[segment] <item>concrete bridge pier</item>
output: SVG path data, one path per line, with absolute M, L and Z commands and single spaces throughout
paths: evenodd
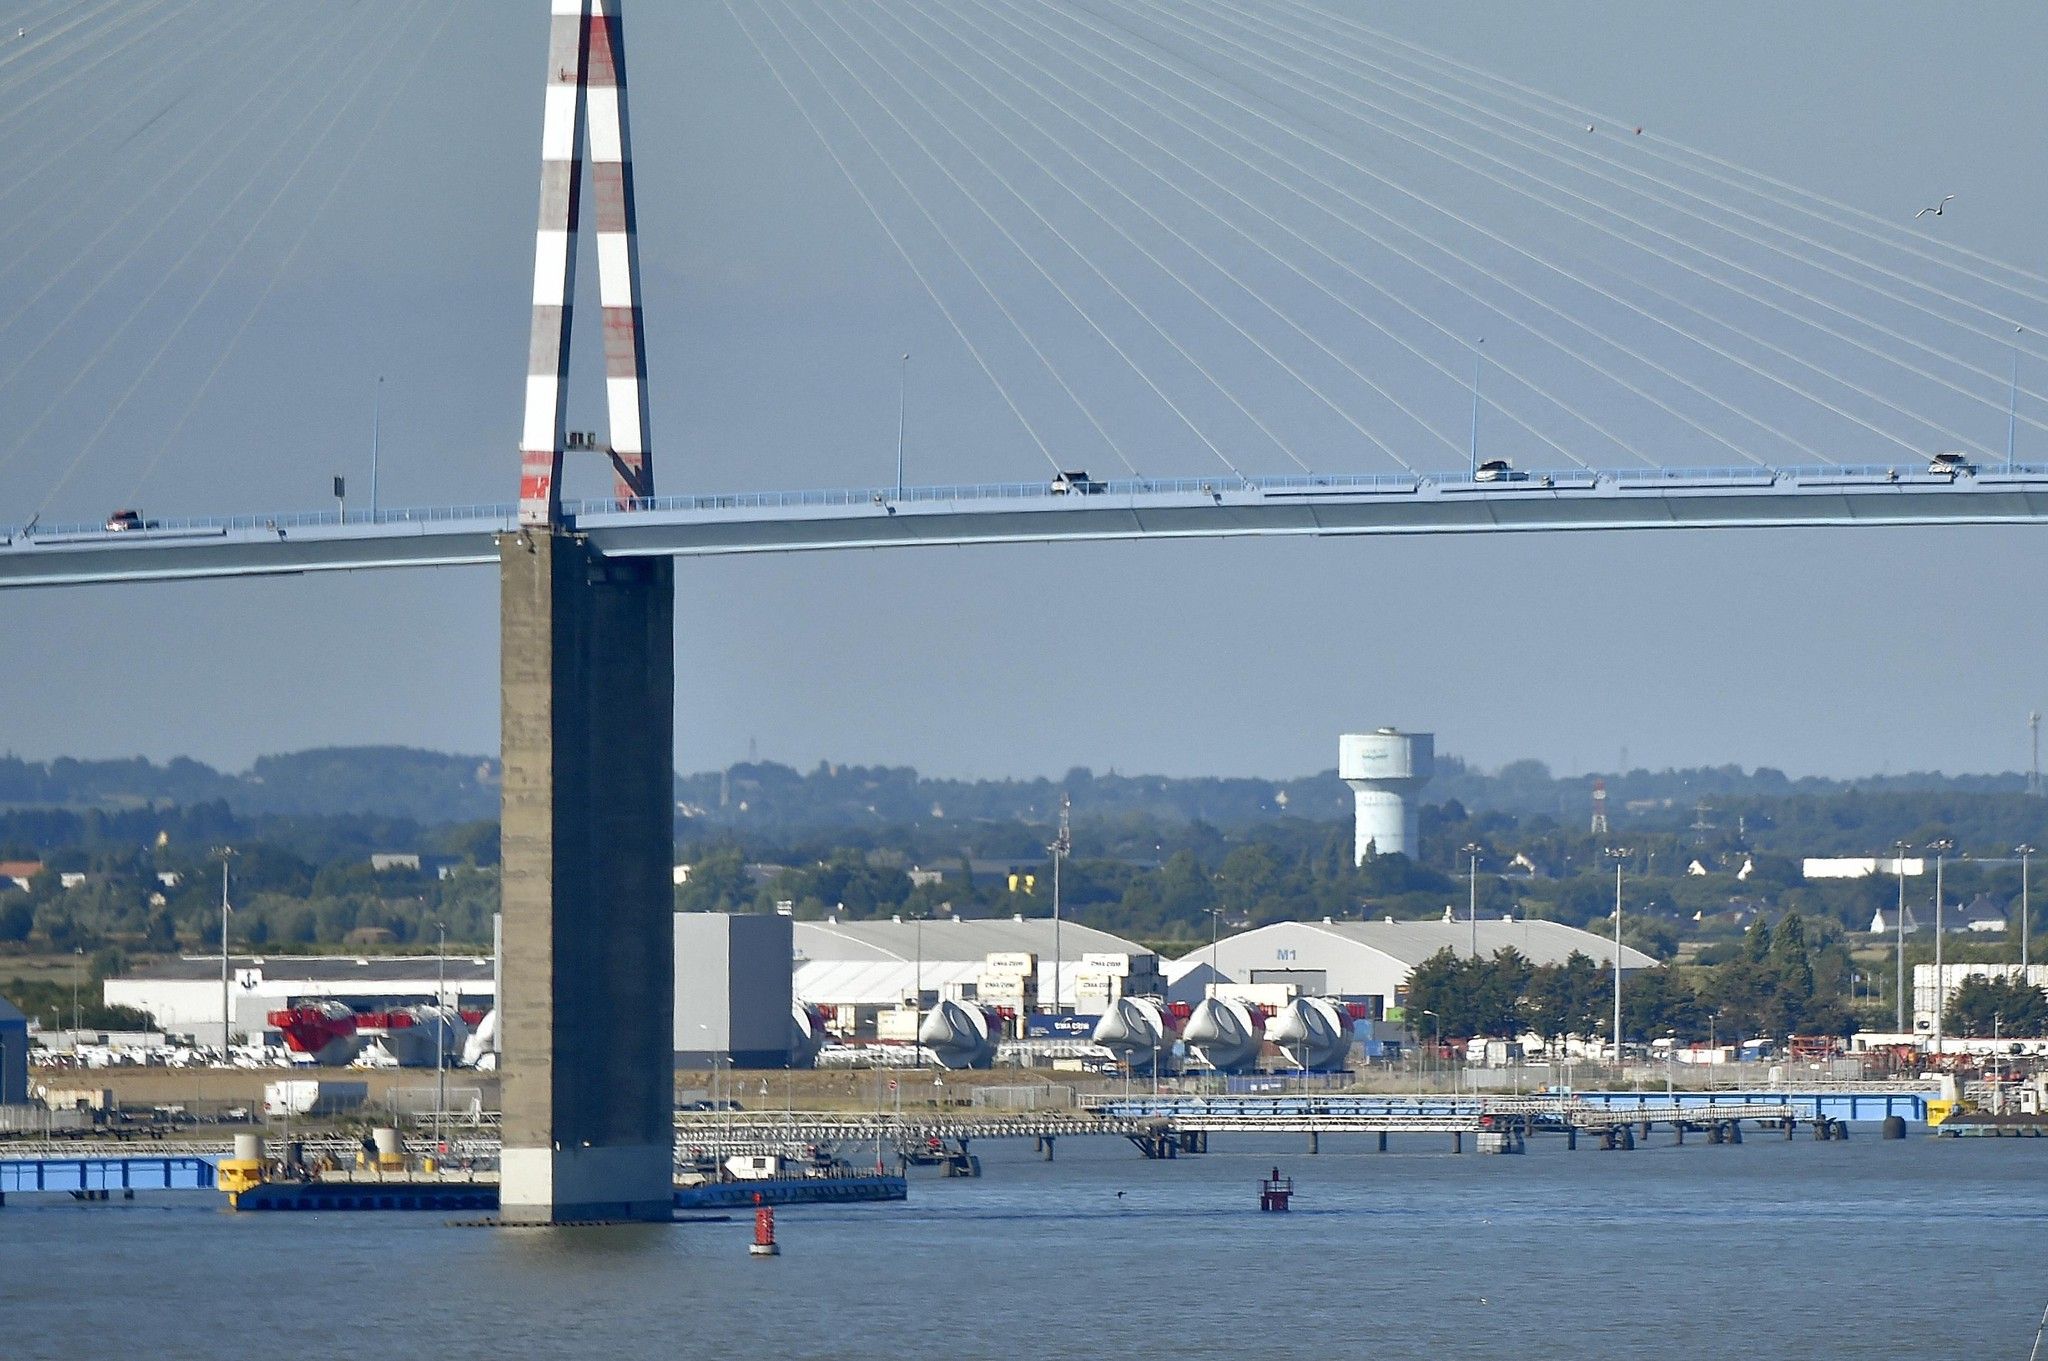
M 1312 1131 L 1307 1134 L 1307 1152 L 1312 1155 L 1319 1154 L 1319 1132 Z
M 1384 1131 L 1380 1131 L 1377 1137 L 1377 1152 L 1384 1153 L 1388 1151 L 1388 1134 Z
M 673 565 L 666 559 L 608 559 L 570 531 L 537 528 L 501 537 L 502 795 L 502 1218 L 509 1223 L 671 1218 L 673 1070 Z

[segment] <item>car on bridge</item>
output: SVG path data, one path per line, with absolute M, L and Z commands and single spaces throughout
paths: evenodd
M 1059 471 L 1051 483 L 1052 494 L 1100 494 L 1106 490 L 1106 486 L 1102 481 L 1091 478 L 1087 471 Z
M 1517 472 L 1507 459 L 1491 459 L 1478 464 L 1473 475 L 1473 481 L 1485 483 L 1526 480 L 1526 474 Z
M 1932 474 L 1974 474 L 1977 470 L 1976 464 L 1970 460 L 1966 453 L 1959 451 L 1944 451 L 1932 455 L 1927 471 Z
M 107 532 L 122 532 L 156 528 L 158 523 L 145 519 L 138 509 L 118 509 L 111 513 L 105 522 L 104 527 Z

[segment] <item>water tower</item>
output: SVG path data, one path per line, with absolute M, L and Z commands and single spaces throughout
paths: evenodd
M 1355 791 L 1355 861 L 1362 864 L 1370 847 L 1379 854 L 1416 855 L 1418 848 L 1418 814 L 1414 797 L 1433 775 L 1433 734 L 1403 733 L 1385 726 L 1371 733 L 1340 735 L 1339 776 Z

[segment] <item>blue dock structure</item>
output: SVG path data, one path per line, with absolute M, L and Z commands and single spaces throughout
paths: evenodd
M 8 1193 L 64 1193 L 81 1200 L 132 1199 L 135 1191 L 214 1190 L 216 1183 L 215 1158 L 199 1154 L 163 1155 L 69 1155 L 0 1157 L 0 1206 Z
M 1576 1092 L 1573 1099 L 1615 1110 L 1647 1104 L 1676 1105 L 1683 1109 L 1711 1110 L 1721 1107 L 1774 1101 L 1792 1106 L 1803 1119 L 1854 1122 L 1877 1122 L 1893 1116 L 1924 1124 L 1928 1119 L 1928 1103 L 1941 1097 L 1937 1082 L 1920 1083 L 1862 1083 L 1854 1085 L 1696 1091 L 1678 1091 L 1668 1094 L 1633 1092 Z

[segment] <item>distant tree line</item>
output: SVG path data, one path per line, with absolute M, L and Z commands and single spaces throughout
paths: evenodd
M 1838 929 L 1812 926 L 1795 912 L 1773 927 L 1760 921 L 1742 936 L 1740 949 L 1718 965 L 1687 970 L 1666 966 L 1623 973 L 1621 1017 L 1623 1042 L 1638 1043 L 1669 1037 L 1685 1043 L 1805 1034 L 1847 1035 L 1857 1027 L 1846 988 L 1850 960 Z M 1417 967 L 1409 979 L 1405 1002 L 1407 1024 L 1418 1039 L 1513 1038 L 1532 1033 L 1550 1042 L 1573 1037 L 1613 1039 L 1613 973 L 1577 951 L 1560 964 L 1536 966 L 1510 947 L 1491 956 L 1475 958 L 1447 948 Z

